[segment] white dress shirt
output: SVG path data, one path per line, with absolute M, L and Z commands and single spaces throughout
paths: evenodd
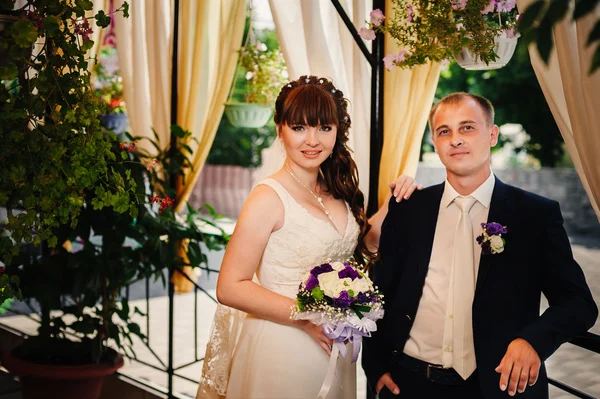
M 460 195 L 446 179 L 435 231 L 432 251 L 428 270 L 424 285 L 423 292 L 415 318 L 414 322 L 403 352 L 412 357 L 447 368 L 452 367 L 452 349 L 453 335 L 452 315 L 453 301 L 451 286 L 452 278 L 452 256 L 454 247 L 455 233 L 460 216 L 460 210 L 453 200 Z M 473 228 L 474 252 L 474 264 L 476 274 L 478 270 L 481 250 L 475 239 L 482 231 L 481 223 L 487 222 L 492 195 L 495 183 L 495 178 L 492 172 L 488 179 L 472 193 L 468 194 L 477 200 L 469 213 Z

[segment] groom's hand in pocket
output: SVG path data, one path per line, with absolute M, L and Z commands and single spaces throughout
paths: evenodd
M 495 370 L 497 373 L 501 373 L 500 380 L 500 389 L 505 392 L 507 389 L 510 396 L 514 396 L 516 392 L 521 393 L 525 391 L 527 385 L 534 385 L 538 378 L 541 365 L 541 361 L 535 349 L 525 340 L 521 338 L 517 338 L 510 343 L 508 347 L 505 355 L 498 366 Z
M 379 394 L 384 387 L 386 387 L 389 391 L 395 395 L 398 395 L 400 392 L 400 390 L 393 380 L 390 373 L 384 373 L 386 374 L 382 375 L 376 385 L 375 389 L 377 394 L 379 395 Z

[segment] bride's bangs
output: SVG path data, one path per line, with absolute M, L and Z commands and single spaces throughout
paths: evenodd
M 317 126 L 330 125 L 338 126 L 339 120 L 337 107 L 334 98 L 324 90 L 314 85 L 299 86 L 296 90 L 291 92 L 285 101 L 281 118 L 281 123 L 291 126 L 296 125 L 307 125 L 313 127 Z

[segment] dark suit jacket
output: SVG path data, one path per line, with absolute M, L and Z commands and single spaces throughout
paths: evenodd
M 535 349 L 543 362 L 563 343 L 588 330 L 595 322 L 598 312 L 580 267 L 573 258 L 558 203 L 505 184 L 496 178 L 487 222 L 497 222 L 507 227 L 505 250 L 499 254 L 481 256 L 473 307 L 473 329 L 477 366 L 482 389 L 486 398 L 504 398 L 510 396 L 499 389 L 499 375 L 494 370 L 499 364 L 510 342 L 519 337 L 528 341 Z M 375 284 L 385 296 L 385 316 L 378 324 L 378 331 L 364 341 L 363 366 L 370 384 L 373 388 L 382 374 L 394 368 L 394 354 L 402 353 L 418 308 L 429 264 L 440 203 L 445 185 L 441 184 L 415 192 L 410 200 L 399 203 L 390 200 L 388 213 L 382 227 L 380 246 L 380 261 L 375 267 Z M 548 397 L 547 374 L 542 365 L 538 382 L 518 396 L 522 399 Z M 550 307 L 540 315 L 541 292 L 547 297 Z

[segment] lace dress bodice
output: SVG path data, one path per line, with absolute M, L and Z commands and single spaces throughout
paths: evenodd
M 284 207 L 285 217 L 283 226 L 271 234 L 266 246 L 261 263 L 257 270 L 257 276 L 261 285 L 284 296 L 294 298 L 297 293 L 299 284 L 311 269 L 329 259 L 333 261 L 345 261 L 353 254 L 356 247 L 359 233 L 359 227 L 347 203 L 346 205 L 348 216 L 345 232 L 338 232 L 330 222 L 315 217 L 295 200 L 280 183 L 271 178 L 258 183 L 270 186 L 278 195 Z

